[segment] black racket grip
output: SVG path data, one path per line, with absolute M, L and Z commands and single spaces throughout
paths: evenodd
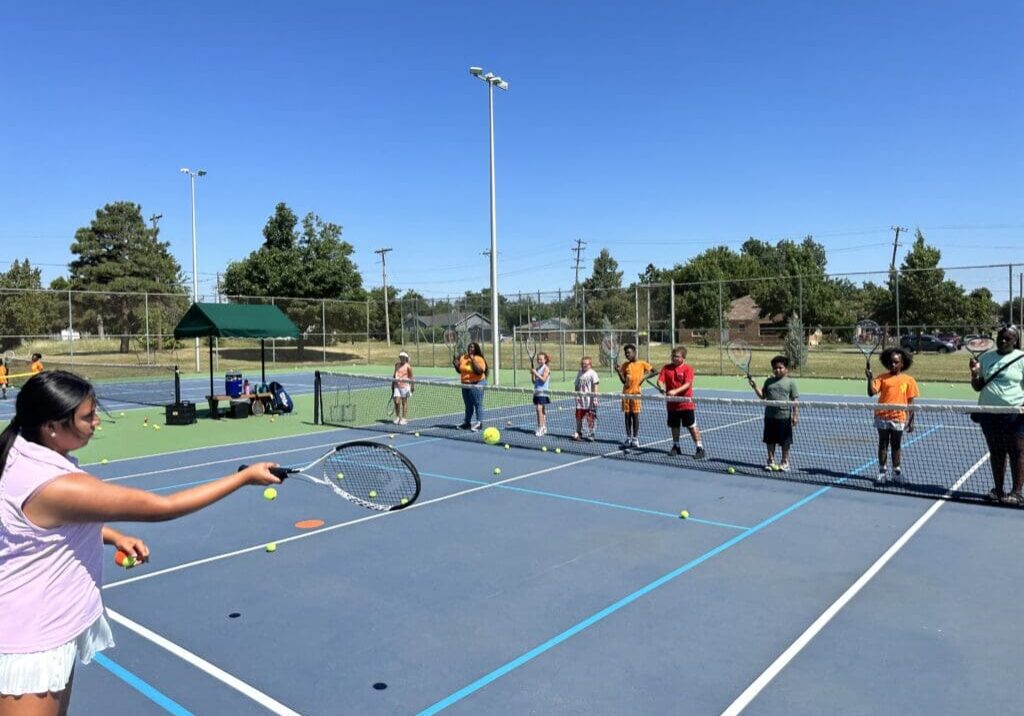
M 276 477 L 283 481 L 291 474 L 288 468 L 279 467 L 275 467 L 269 469 L 272 474 Z M 247 468 L 249 466 L 247 464 L 243 464 L 239 466 L 238 471 L 241 471 Z

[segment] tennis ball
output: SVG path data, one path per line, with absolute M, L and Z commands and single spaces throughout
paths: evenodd
M 96 431 L 102 431 L 103 429 L 103 427 L 101 426 L 96 426 Z
M 124 412 L 120 412 L 118 415 L 118 417 L 125 417 L 126 414 Z
M 542 446 L 541 449 L 541 451 L 547 452 L 548 450 L 547 446 Z
M 275 543 L 268 543 L 265 547 L 265 551 L 269 553 L 271 553 L 275 552 L 277 548 Z
M 555 453 L 559 454 L 561 453 L 561 449 L 559 448 L 555 448 Z
M 389 439 L 393 439 L 395 438 L 395 434 L 393 433 L 391 433 L 388 435 Z
M 160 430 L 161 428 L 161 426 L 156 424 L 153 425 L 154 430 Z
M 336 475 L 336 479 L 339 480 L 343 480 L 344 478 L 344 473 L 340 472 L 339 471 Z
M 415 432 L 414 435 L 416 437 L 420 437 L 420 433 L 419 432 Z
M 264 499 L 269 500 L 274 500 L 277 496 L 277 492 L 276 488 L 272 487 L 268 487 L 264 490 L 263 495 Z
M 504 449 L 508 450 L 509 448 L 510 450 L 510 446 L 507 442 L 504 446 Z
M 499 442 L 501 437 L 500 432 L 496 427 L 488 427 L 483 431 L 482 436 L 484 442 L 489 445 L 493 445 Z
M 688 519 L 689 517 L 689 513 L 688 511 L 684 509 L 684 510 L 680 511 L 680 518 L 683 519 Z
M 409 502 L 408 498 L 401 498 L 400 503 L 401 505 L 405 505 Z
M 371 498 L 375 498 L 377 497 L 377 493 L 375 490 L 371 490 L 369 493 L 369 497 Z
M 728 466 L 727 473 L 730 474 L 734 474 L 736 473 L 736 469 L 735 468 L 730 466 L 729 468 Z
M 500 475 L 501 473 L 501 469 L 500 467 L 496 467 L 493 469 L 493 473 L 496 475 Z
M 271 423 L 275 422 L 275 418 L 273 417 L 271 417 L 270 420 Z
M 127 555 L 125 552 L 118 550 L 115 554 L 114 558 L 115 564 L 125 569 L 129 569 L 133 567 L 137 564 L 137 560 L 135 557 Z
M 105 458 L 104 458 L 100 460 L 101 465 L 102 464 L 108 464 L 109 460 Z
M 780 466 L 776 464 L 772 464 L 771 468 L 773 472 L 774 471 L 780 471 L 781 469 L 781 467 Z

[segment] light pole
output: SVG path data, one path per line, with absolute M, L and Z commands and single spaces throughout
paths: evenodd
M 498 76 L 479 67 L 469 67 L 469 73 L 488 84 L 490 179 L 490 272 L 493 380 L 495 385 L 500 385 L 500 329 L 498 307 L 497 257 L 495 183 L 494 122 L 493 87 L 508 91 L 508 83 Z
M 188 168 L 181 168 L 180 172 L 188 176 L 190 180 L 191 196 L 192 228 L 192 266 L 193 288 L 193 301 L 197 303 L 199 298 L 198 289 L 197 256 L 197 236 L 196 213 L 195 190 L 195 182 L 196 178 L 205 176 L 207 172 L 201 169 L 193 171 Z M 195 340 L 195 369 L 197 373 L 200 371 L 200 344 L 198 336 Z

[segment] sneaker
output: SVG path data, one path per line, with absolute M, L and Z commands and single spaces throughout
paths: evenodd
M 572 437 L 573 440 L 578 442 L 582 440 L 582 436 L 579 432 L 575 432 Z
M 535 436 L 539 437 L 544 435 L 548 432 L 547 431 L 545 426 L 540 426 L 535 432 Z
M 626 438 L 620 446 L 621 449 L 627 449 L 631 447 L 632 447 L 632 439 L 630 438 Z
M 475 432 L 480 430 L 481 428 L 481 424 L 478 420 L 478 422 L 475 422 L 470 425 L 470 430 Z
M 639 440 L 637 437 L 633 437 L 630 442 L 632 447 L 637 448 L 641 447 L 640 446 Z
M 401 418 L 397 417 L 392 420 L 392 423 L 397 425 L 400 424 L 401 424 Z
M 888 478 L 887 472 L 883 469 L 878 471 L 875 481 L 875 485 L 883 485 L 887 482 Z
M 408 424 L 408 420 L 405 418 L 401 418 L 398 424 L 402 425 L 406 425 Z
M 595 442 L 596 438 L 593 433 L 591 433 L 586 436 L 586 440 L 590 442 Z
M 681 450 L 678 444 L 674 444 L 668 452 L 669 455 L 678 456 L 682 454 Z
M 702 446 L 698 446 L 695 451 L 694 456 L 695 459 L 703 459 L 707 456 L 705 450 Z
M 902 482 L 902 470 L 900 466 L 898 466 L 893 468 L 894 478 L 894 482 L 898 483 Z
M 780 466 L 780 470 L 785 472 L 789 472 L 790 470 L 790 466 L 788 462 L 782 462 Z
M 470 423 L 464 423 L 459 425 L 458 425 L 456 429 L 461 430 L 469 430 L 471 427 Z

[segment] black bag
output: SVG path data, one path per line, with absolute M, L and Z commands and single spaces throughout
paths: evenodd
M 272 395 L 273 408 L 275 412 L 284 413 L 291 413 L 294 407 L 294 403 L 285 389 L 279 382 L 274 381 L 269 384 L 269 390 Z

